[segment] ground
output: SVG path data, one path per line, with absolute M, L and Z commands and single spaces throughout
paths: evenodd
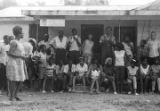
M 118 95 L 108 94 L 102 94 L 94 95 L 78 93 L 49 93 L 43 94 L 39 92 L 23 92 L 18 95 L 24 100 L 20 102 L 12 101 L 14 102 L 9 102 L 7 96 L 3 94 L 0 98 L 0 111 L 160 111 L 160 95 L 156 94 L 148 94 L 136 96 L 132 95 L 116 94 Z

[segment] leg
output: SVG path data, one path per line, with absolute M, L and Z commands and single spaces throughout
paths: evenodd
M 74 76 L 73 79 L 73 91 L 75 91 L 76 82 L 76 78 L 78 77 Z
M 141 92 L 142 93 L 144 93 L 144 84 L 143 84 L 144 82 L 144 78 L 141 74 L 140 80 Z
M 83 84 L 83 86 L 86 86 L 86 77 L 84 75 L 82 78 Z
M 153 77 L 152 80 L 152 92 L 156 91 L 155 90 L 156 82 L 156 77 Z
M 144 82 L 144 92 L 146 92 L 148 87 L 148 83 L 150 79 L 150 77 L 146 76 Z
M 97 78 L 95 82 L 96 82 L 96 92 L 99 93 L 99 82 Z
M 63 89 L 64 91 L 67 90 L 67 77 L 66 73 L 63 77 Z
M 134 93 L 136 94 L 137 92 L 136 93 L 137 87 L 137 78 L 134 76 L 132 80 L 133 82 Z
M 116 92 L 116 87 L 115 82 L 115 78 L 113 78 L 115 77 L 111 78 L 112 88 L 113 86 L 113 91 Z
M 96 80 L 94 79 L 92 79 L 91 88 L 90 89 L 90 93 L 94 93 L 93 92 L 94 85 Z
M 45 77 L 43 81 L 42 92 L 46 93 L 45 92 L 46 84 L 47 77 Z
M 157 83 L 159 93 L 160 91 L 160 78 L 157 78 Z
M 12 101 L 14 97 L 15 87 L 15 82 L 11 81 L 8 81 L 8 86 L 10 87 L 8 87 L 10 95 L 9 96 L 9 100 Z
M 21 101 L 21 100 L 17 95 L 21 85 L 21 82 L 16 82 L 16 87 L 15 91 L 14 96 L 17 101 Z

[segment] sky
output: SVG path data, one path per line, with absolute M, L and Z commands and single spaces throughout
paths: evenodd
M 143 5 L 154 1 L 156 0 L 109 0 L 109 4 L 112 5 Z M 29 3 L 33 3 L 38 1 L 41 2 L 45 2 L 47 6 L 48 5 L 56 5 L 63 4 L 63 0 L 15 0 L 21 5 L 25 5 Z

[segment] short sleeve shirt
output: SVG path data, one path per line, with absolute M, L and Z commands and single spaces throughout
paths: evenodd
M 135 76 L 137 74 L 138 68 L 136 65 L 134 68 L 130 66 L 127 67 L 130 77 L 131 76 Z
M 87 73 L 88 69 L 88 65 L 84 63 L 84 65 L 82 67 L 79 63 L 78 65 L 77 63 L 76 70 L 79 74 L 79 76 L 83 76 L 86 71 Z
M 160 42 L 157 40 L 154 41 L 150 40 L 149 42 L 148 40 L 147 46 L 149 50 L 149 57 L 155 57 L 159 56 L 159 54 L 158 50 L 160 47 Z
M 53 40 L 52 42 L 54 43 L 52 43 L 55 48 L 66 49 L 68 41 L 68 38 L 65 36 L 64 35 L 61 41 L 60 39 L 57 35 Z
M 79 51 L 80 49 L 80 47 L 78 45 L 76 40 L 74 40 L 77 39 L 81 44 L 81 38 L 77 35 L 69 37 L 69 41 L 71 44 L 70 49 L 68 50 L 73 51 Z M 73 38 L 75 37 L 75 39 Z

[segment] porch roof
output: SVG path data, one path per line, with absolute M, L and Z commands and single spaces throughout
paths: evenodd
M 22 10 L 22 14 L 30 16 L 59 16 L 72 15 L 70 16 L 75 15 L 127 15 L 129 10 L 131 10 L 137 7 L 138 6 L 54 6 L 50 7 L 30 7 L 26 9 L 24 9 Z

